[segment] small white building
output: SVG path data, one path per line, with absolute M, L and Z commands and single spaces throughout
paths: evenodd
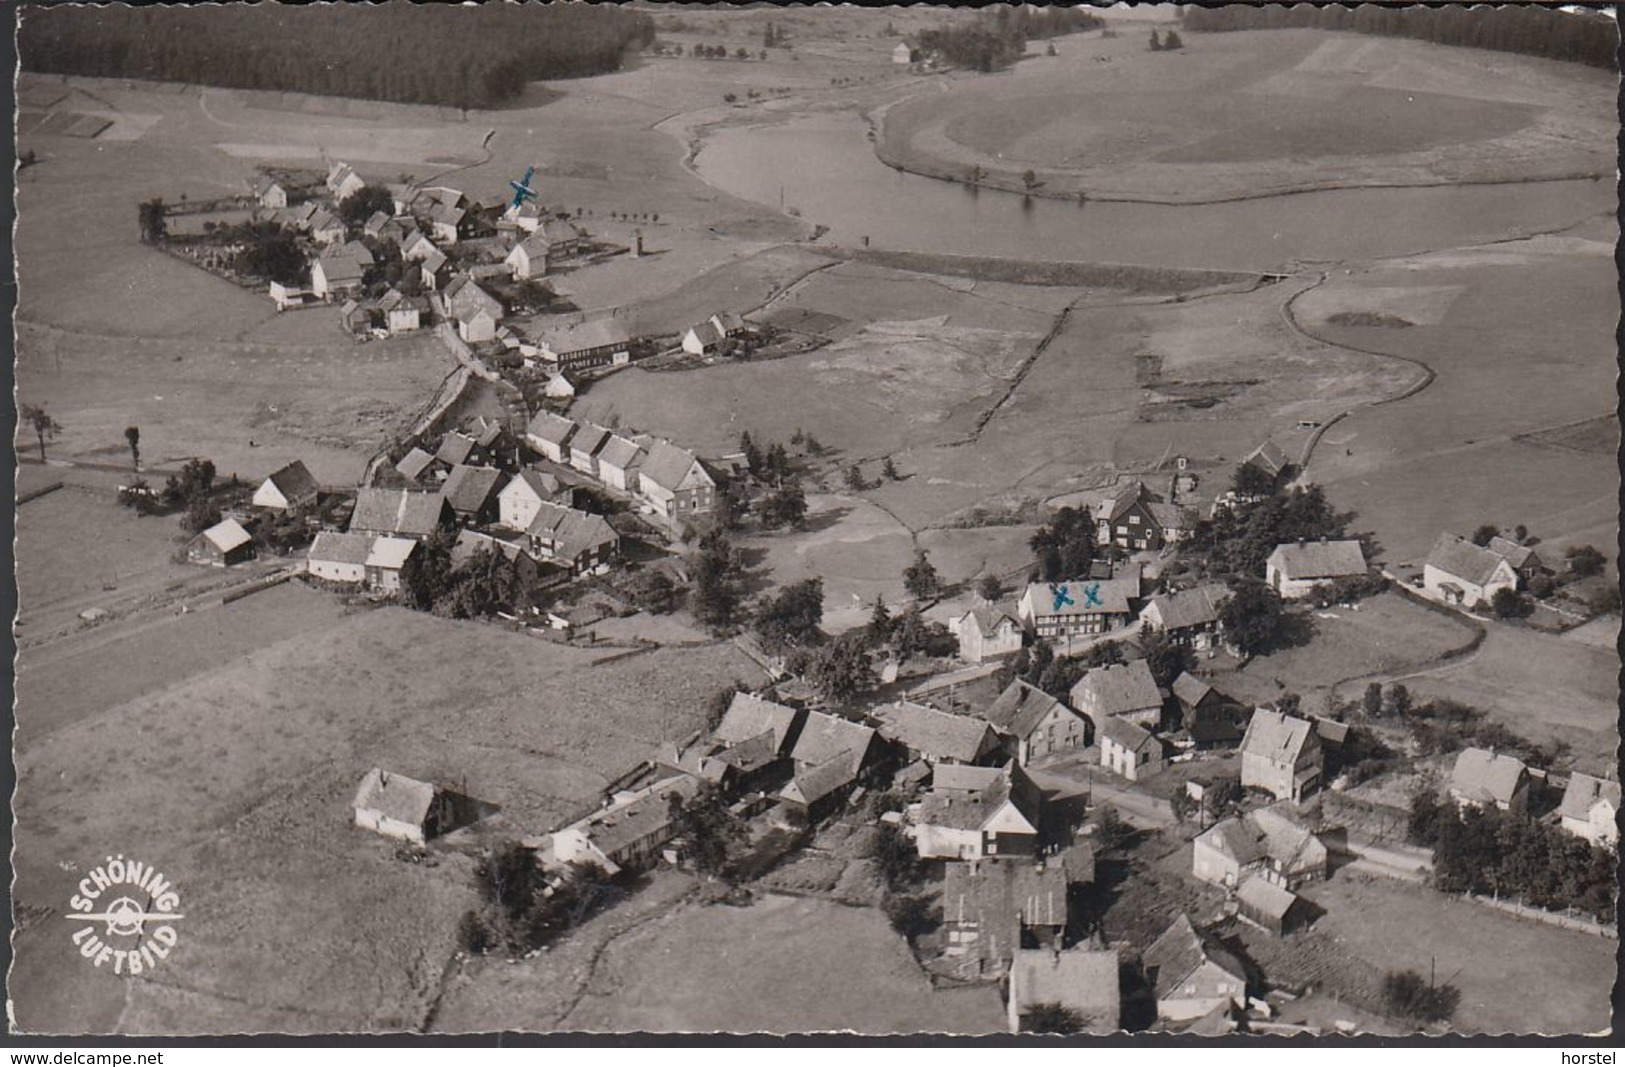
M 569 443 L 577 428 L 575 421 L 542 409 L 533 417 L 527 426 L 525 437 L 528 445 L 553 463 L 567 464 L 570 460 Z
M 1020 652 L 1024 633 L 1017 610 L 988 603 L 980 603 L 949 622 L 949 629 L 958 638 L 960 658 L 978 665 L 986 660 Z
M 1101 766 L 1133 782 L 1155 774 L 1162 770 L 1165 764 L 1162 742 L 1149 731 L 1132 721 L 1114 716 L 1106 718 L 1099 724 L 1097 738 L 1099 745 Z
M 1447 533 L 1440 535 L 1423 566 L 1423 588 L 1432 596 L 1448 604 L 1469 608 L 1489 603 L 1501 589 L 1517 590 L 1518 575 L 1511 562 L 1502 554 L 1488 548 L 1480 547 L 1465 539 Z
M 909 65 L 912 61 L 913 50 L 906 41 L 899 41 L 892 50 L 892 62 L 897 65 Z
M 1572 774 L 1559 809 L 1561 824 L 1565 830 L 1598 845 L 1612 848 L 1617 846 L 1618 838 L 1617 816 L 1621 801 L 1621 786 L 1617 781 L 1607 780 L 1576 772 Z
M 256 490 L 252 498 L 253 506 L 276 510 L 290 510 L 315 504 L 319 494 L 319 484 L 302 461 L 295 460 L 269 475 Z
M 452 820 L 452 806 L 449 797 L 432 785 L 403 775 L 394 774 L 375 767 L 368 771 L 359 786 L 354 801 L 354 825 L 383 835 L 420 845 L 450 827 Z
M 1318 733 L 1309 721 L 1264 708 L 1254 710 L 1241 744 L 1240 784 L 1244 787 L 1268 791 L 1279 800 L 1300 801 L 1319 787 L 1324 763 L 1324 757 Z

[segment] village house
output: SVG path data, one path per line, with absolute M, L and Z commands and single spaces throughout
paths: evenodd
M 1521 588 L 1530 579 L 1548 570 L 1546 564 L 1533 547 L 1508 538 L 1497 535 L 1491 538 L 1487 546 L 1489 550 L 1503 557 L 1518 576 Z
M 426 303 L 421 298 L 407 297 L 395 288 L 390 288 L 378 299 L 377 306 L 384 314 L 387 331 L 393 336 L 421 329 L 423 313 L 426 309 Z
M 1226 697 L 1207 682 L 1187 672 L 1182 672 L 1169 689 L 1179 708 L 1182 726 L 1198 750 L 1234 747 L 1243 740 L 1243 729 L 1238 722 L 1239 709 Z
M 1316 585 L 1332 582 L 1340 578 L 1363 576 L 1368 572 L 1362 544 L 1358 540 L 1322 541 L 1316 542 L 1303 541 L 1278 545 L 1266 561 L 1266 582 L 1284 599 L 1300 599 L 1309 595 Z
M 475 449 L 476 443 L 472 437 L 455 431 L 444 434 L 435 454 L 435 460 L 450 467 L 465 463 L 469 460 Z
M 440 291 L 449 285 L 455 275 L 455 270 L 447 256 L 436 248 L 419 262 L 419 280 L 422 287 L 432 292 Z
M 1165 695 L 1156 683 L 1145 660 L 1136 660 L 1127 663 L 1094 668 L 1086 672 L 1070 690 L 1071 705 L 1091 720 L 1098 732 L 1107 718 L 1120 718 L 1153 730 L 1161 725 Z
M 574 398 L 577 392 L 576 386 L 570 377 L 562 371 L 554 370 L 548 376 L 543 388 L 543 396 L 550 399 L 559 400 L 568 400 Z
M 1176 644 L 1201 652 L 1217 648 L 1221 639 L 1218 607 L 1228 594 L 1222 585 L 1202 585 L 1188 590 L 1166 593 L 1151 597 L 1139 614 L 1140 624 L 1155 633 L 1164 633 Z
M 581 254 L 587 250 L 587 234 L 578 226 L 569 220 L 556 216 L 542 219 L 536 232 L 547 241 L 549 263 Z
M 819 764 L 795 764 L 790 779 L 777 794 L 782 811 L 792 821 L 807 825 L 817 822 L 838 810 L 857 783 L 861 770 L 857 756 L 846 752 Z
M 922 759 L 930 764 L 948 763 L 971 764 L 980 763 L 995 755 L 998 748 L 998 739 L 989 724 L 981 719 L 951 714 L 905 700 L 873 710 L 872 715 L 881 722 L 881 737 L 904 748 L 908 760 Z
M 492 522 L 498 517 L 498 490 L 504 473 L 496 468 L 468 465 L 459 463 L 451 468 L 442 489 L 446 501 L 459 522 L 481 524 Z
M 693 517 L 713 512 L 716 501 L 716 481 L 693 453 L 662 440 L 657 440 L 650 446 L 638 474 L 638 493 L 671 525 Z
M 1131 781 L 1137 781 L 1160 772 L 1165 765 L 1165 752 L 1161 741 L 1147 730 L 1129 719 L 1108 716 L 1099 725 L 1097 735 L 1099 745 L 1101 766 Z
M 1311 722 L 1268 709 L 1260 708 L 1254 711 L 1241 744 L 1240 785 L 1266 791 L 1280 800 L 1300 801 L 1319 787 L 1323 770 L 1323 755 L 1319 737 Z
M 1563 829 L 1596 845 L 1612 848 L 1617 847 L 1618 837 L 1617 815 L 1621 802 L 1621 785 L 1616 781 L 1601 779 L 1579 772 L 1573 772 L 1558 811 Z
M 1448 604 L 1469 608 L 1488 604 L 1501 589 L 1516 590 L 1519 582 L 1518 573 L 1506 557 L 1488 548 L 1482 548 L 1465 539 L 1446 533 L 1438 538 L 1424 563 L 1422 588 L 1432 596 Z
M 535 559 L 567 567 L 573 575 L 581 575 L 608 564 L 619 556 L 620 536 L 603 517 L 550 502 L 538 504 L 535 516 L 525 530 L 524 545 L 527 553 Z
M 639 473 L 645 454 L 639 443 L 616 434 L 612 434 L 596 455 L 600 480 L 611 489 L 631 493 L 637 490 Z
M 366 183 L 349 165 L 343 162 L 336 162 L 330 169 L 325 182 L 334 202 L 341 202 L 365 187 Z
M 413 230 L 401 244 L 402 259 L 408 263 L 420 263 L 432 255 L 440 255 L 444 257 L 425 233 L 420 230 Z
M 726 339 L 720 327 L 708 320 L 689 327 L 684 331 L 681 340 L 681 350 L 694 355 L 714 355 L 720 352 Z
M 1214 939 L 1201 936 L 1186 913 L 1181 912 L 1171 925 L 1143 953 L 1141 962 L 1146 982 L 1154 992 L 1158 1018 L 1176 1022 L 1199 1018 L 1222 1006 L 1232 1009 L 1245 1009 L 1247 1005 L 1246 968 L 1238 958 Z
M 625 364 L 630 361 L 633 342 L 631 335 L 618 320 L 607 318 L 555 330 L 539 340 L 541 357 L 562 370 L 585 370 L 604 366 Z
M 542 409 L 531 419 L 526 430 L 526 442 L 533 449 L 552 462 L 566 464 L 570 462 L 570 454 L 567 445 L 577 426 L 572 420 Z
M 447 286 L 443 295 L 448 316 L 456 322 L 459 336 L 467 343 L 476 343 L 492 340 L 504 312 L 502 303 L 481 288 L 472 278 L 465 274 L 456 276 Z
M 457 804 L 448 793 L 428 783 L 373 767 L 362 779 L 353 801 L 355 826 L 421 846 L 431 839 L 457 827 Z
M 1144 484 L 1136 480 L 1121 487 L 1095 509 L 1097 543 L 1103 546 L 1112 545 L 1132 551 L 1161 549 L 1166 541 L 1158 517 L 1152 510 L 1152 501 Z M 1175 508 L 1174 522 L 1179 522 Z
M 955 961 L 958 977 L 972 980 L 1004 976 L 1017 950 L 1059 945 L 1068 921 L 1068 872 L 1061 863 L 1031 863 L 1012 860 L 980 863 L 954 862 L 945 863 L 942 899 L 942 921 L 947 943 L 943 955 Z
M 1029 765 L 1045 757 L 1076 751 L 1088 745 L 1090 740 L 1090 725 L 1088 720 L 1048 694 L 1020 679 L 1014 679 L 991 705 L 984 710 L 983 716 L 999 735 L 1013 742 L 1015 759 L 1023 765 Z
M 894 47 L 892 51 L 892 60 L 894 64 L 901 65 L 909 65 L 912 61 L 912 50 L 909 44 L 905 41 L 899 41 Z
M 820 766 L 845 753 L 853 754 L 856 771 L 865 770 L 881 758 L 883 744 L 876 729 L 834 715 L 813 711 L 804 711 L 800 728 L 793 739 L 790 755 L 799 769 Z
M 517 243 L 508 254 L 504 261 L 514 279 L 519 280 L 543 277 L 547 272 L 551 245 L 543 234 L 536 233 Z
M 1458 753 L 1449 782 L 1449 794 L 1459 807 L 1493 807 L 1504 812 L 1517 808 L 1523 811 L 1527 806 L 1529 777 L 1526 765 L 1516 758 L 1490 749 L 1470 747 Z
M 985 602 L 981 602 L 949 621 L 949 629 L 958 638 L 960 658 L 974 664 L 980 664 L 986 660 L 1016 653 L 1022 648 L 1023 630 L 1018 609 Z
M 1200 880 L 1235 890 L 1250 876 L 1256 876 L 1290 891 L 1306 883 L 1326 878 L 1330 858 L 1326 846 L 1312 831 L 1278 808 L 1264 808 L 1219 821 L 1196 838 L 1193 844 L 1193 875 Z
M 441 493 L 377 488 L 358 489 L 356 502 L 349 525 L 350 532 L 397 535 L 420 540 L 452 525 L 452 515 Z
M 933 769 L 932 788 L 911 811 L 918 854 L 924 859 L 976 860 L 1036 854 L 1041 824 L 1044 794 L 1018 763 L 1013 760 L 1000 769 L 956 764 L 940 764 Z
M 271 177 L 265 176 L 255 185 L 253 195 L 261 207 L 272 210 L 278 210 L 287 208 L 289 203 L 288 193 L 286 187 Z
M 740 314 L 730 311 L 726 311 L 713 314 L 707 321 L 720 332 L 725 338 L 732 339 L 751 335 L 754 331 L 752 326 Z
M 252 537 L 243 526 L 234 519 L 228 518 L 198 533 L 188 543 L 186 553 L 188 560 L 194 563 L 224 567 L 246 562 L 254 558 L 255 552 Z
M 1244 878 L 1235 892 L 1239 918 L 1277 936 L 1283 935 L 1296 925 L 1301 914 L 1298 896 L 1275 882 L 1261 875 L 1252 875 Z
M 347 233 L 344 224 L 339 217 L 324 209 L 313 214 L 308 223 L 308 231 L 311 238 L 319 244 L 332 245 L 343 241 Z
M 598 478 L 597 454 L 608 442 L 611 435 L 609 430 L 591 423 L 579 424 L 570 440 L 570 453 L 569 462 L 571 467 L 591 477 Z
M 298 459 L 270 474 L 256 490 L 252 498 L 252 505 L 273 510 L 291 510 L 315 505 L 319 494 L 319 485 L 304 463 Z
M 418 544 L 413 539 L 383 535 L 321 531 L 317 535 L 307 554 L 306 571 L 313 576 L 328 581 L 362 586 L 371 591 L 393 594 L 400 592 L 400 572 Z
M 1132 601 L 1139 599 L 1141 588 L 1141 571 L 1138 565 L 1129 565 L 1109 579 L 1082 579 L 1058 583 L 1030 583 L 1019 601 L 1018 614 L 1028 630 L 1040 638 L 1051 640 L 1096 636 L 1125 628 L 1133 618 Z
M 1292 464 L 1285 452 L 1272 440 L 1267 440 L 1243 459 L 1243 464 L 1254 467 L 1266 475 L 1273 482 L 1277 482 Z
M 715 784 L 731 797 L 747 790 L 778 790 L 792 765 L 776 751 L 771 734 L 764 734 L 730 746 L 714 739 L 704 740 L 681 751 L 672 743 L 665 744 L 657 761 L 661 766 L 693 775 L 700 780 Z
M 410 481 L 417 482 L 434 462 L 434 455 L 415 445 L 395 464 L 395 469 L 404 477 Z
M 806 712 L 744 692 L 736 692 L 719 724 L 712 734 L 713 738 L 727 745 L 737 745 L 765 736 L 770 738 L 774 755 L 785 756 L 791 755 Z M 868 740 L 862 744 L 867 748 Z
M 360 262 L 349 256 L 320 256 L 311 264 L 311 292 L 319 299 L 330 301 L 358 294 L 362 290 L 364 269 Z
M 443 203 L 436 203 L 427 211 L 426 218 L 429 224 L 429 233 L 432 240 L 443 246 L 454 245 L 468 230 L 468 213 L 465 208 Z
M 563 488 L 557 477 L 528 468 L 522 470 L 498 492 L 498 522 L 506 528 L 523 532 L 529 528 L 543 504 L 560 502 Z
M 700 783 L 691 775 L 679 774 L 663 778 L 642 789 L 620 793 L 605 807 L 552 834 L 554 854 L 561 863 L 594 863 L 612 876 L 627 870 L 638 870 L 652 864 L 661 848 L 677 835 L 670 798 L 674 795 L 685 800 L 693 797 Z
M 1062 951 L 1057 947 L 1017 950 L 1011 966 L 1007 1007 L 1007 1019 L 1011 1033 L 1021 1033 L 1023 1019 L 1035 1006 L 1055 1004 L 1073 1012 L 1081 1022 L 1081 1033 L 1110 1034 L 1121 1029 L 1120 962 L 1116 948 L 1094 949 L 1077 946 Z

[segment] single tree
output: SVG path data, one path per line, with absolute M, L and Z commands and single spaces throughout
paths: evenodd
M 875 688 L 878 681 L 868 649 L 866 633 L 849 632 L 814 650 L 807 656 L 802 668 L 803 678 L 826 698 L 837 703 L 842 703 Z
M 189 533 L 196 534 L 217 524 L 222 520 L 222 511 L 210 498 L 199 496 L 190 502 L 181 520 L 183 528 Z
M 1456 987 L 1449 985 L 1435 985 L 1415 971 L 1389 971 L 1384 977 L 1382 991 L 1384 1002 L 1390 1014 L 1411 1022 L 1438 1022 L 1450 1018 L 1460 1003 L 1460 992 Z
M 132 463 L 133 469 L 139 469 L 140 463 L 139 443 L 140 439 L 140 432 L 138 427 L 133 425 L 126 428 L 125 436 L 132 454 Z
M 342 220 L 348 226 L 357 227 L 363 224 L 376 213 L 381 211 L 393 215 L 394 201 L 393 195 L 386 187 L 378 185 L 365 185 L 339 203 L 339 213 Z
M 896 481 L 900 479 L 900 475 L 891 456 L 884 457 L 882 468 L 882 473 L 885 478 L 889 480 Z
M 1362 701 L 1362 708 L 1368 717 L 1380 717 L 1383 703 L 1382 696 L 1382 688 L 1379 682 L 1370 682 L 1365 689 Z
M 1166 32 L 1163 44 L 1163 50 L 1176 50 L 1182 48 L 1182 40 L 1174 29 L 1170 29 Z
M 1280 597 L 1272 588 L 1257 579 L 1245 578 L 1237 581 L 1231 588 L 1231 593 L 1219 606 L 1220 622 L 1232 642 L 1244 656 L 1263 654 L 1280 647 L 1285 637 L 1285 617 Z
M 821 579 L 814 577 L 792 584 L 761 605 L 756 612 L 755 629 L 764 646 L 774 652 L 817 643 L 823 636 L 819 628 L 823 615 L 823 587 Z
M 1397 718 L 1404 718 L 1409 715 L 1413 707 L 1413 701 L 1406 685 L 1396 683 L 1390 686 L 1388 697 L 1388 709 L 1390 714 Z
M 1163 46 L 1156 29 L 1154 27 L 1150 33 L 1150 37 L 1149 46 L 1150 50 L 1155 51 L 1161 50 Z
M 1493 538 L 1499 535 L 1499 528 L 1491 524 L 1484 524 L 1477 527 L 1471 535 L 1471 542 L 1478 547 L 1486 547 Z
M 1169 686 L 1182 674 L 1195 666 L 1195 656 L 1189 648 L 1173 640 L 1164 632 L 1157 632 L 1142 640 L 1147 665 L 1157 685 L 1165 688 Z
M 45 461 L 45 447 L 47 439 L 54 439 L 60 432 L 62 427 L 45 409 L 43 405 L 22 404 L 20 408 L 21 419 L 32 427 L 37 436 L 41 461 Z
M 890 640 L 894 627 L 894 622 L 881 596 L 877 593 L 872 606 L 870 619 L 866 627 L 866 634 L 871 644 L 877 648 L 883 646 Z
M 787 527 L 799 529 L 804 526 L 807 510 L 807 503 L 804 491 L 798 482 L 791 481 L 763 498 L 757 509 L 762 525 L 770 530 Z
M 1496 591 L 1491 600 L 1491 607 L 1494 614 L 1498 619 L 1506 620 L 1524 618 L 1533 613 L 1534 605 L 1529 598 L 1508 587 L 1502 587 Z
M 1529 533 L 1527 527 L 1523 524 L 1517 524 L 1514 529 L 1514 540 L 1520 545 L 1528 542 Z
M 848 489 L 853 492 L 861 492 L 869 488 L 860 468 L 855 464 L 848 467 L 845 473 L 845 483 Z
M 977 594 L 989 602 L 995 602 L 1004 596 L 1008 590 L 997 574 L 986 574 L 977 583 Z
M 906 591 L 917 600 L 926 600 L 934 597 L 941 591 L 941 580 L 936 568 L 931 563 L 925 550 L 917 548 L 913 563 L 905 569 L 903 576 Z
M 1565 554 L 1569 572 L 1575 577 L 1580 578 L 1590 577 L 1602 573 L 1607 563 L 1606 557 L 1594 547 L 1589 545 L 1573 546 Z
M 1256 464 L 1244 463 L 1238 466 L 1232 477 L 1232 489 L 1238 496 L 1254 497 L 1267 496 L 1275 490 L 1276 480 Z
M 1036 189 L 1040 183 L 1034 170 L 1029 169 L 1023 172 L 1022 177 L 1024 188 L 1029 193 Z
M 161 242 L 166 235 L 167 225 L 164 206 L 161 197 L 139 203 L 138 217 L 141 234 L 141 239 L 144 243 L 155 244 Z

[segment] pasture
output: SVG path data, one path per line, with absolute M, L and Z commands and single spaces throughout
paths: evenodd
M 565 647 L 488 626 L 451 622 L 390 607 L 347 616 L 323 593 L 287 586 L 176 622 L 117 648 L 42 665 L 36 694 L 66 684 L 52 672 L 70 672 L 80 704 L 18 752 L 16 899 L 20 908 L 60 908 L 81 868 L 115 852 L 150 857 L 184 886 L 189 914 L 185 940 L 120 1030 L 187 1030 L 227 1018 L 308 1031 L 418 1028 L 437 991 L 457 920 L 473 898 L 467 859 L 440 848 L 428 864 L 399 863 L 393 846 L 352 826 L 351 798 L 363 772 L 374 765 L 451 784 L 502 809 L 497 817 L 517 835 L 542 833 L 594 803 L 606 782 L 695 727 L 718 680 L 753 677 L 751 663 L 726 644 L 643 653 L 602 663 L 607 654 Z M 97 1004 L 118 1023 L 122 994 L 107 974 L 85 965 L 54 922 L 18 937 L 16 1019 L 26 1031 L 83 1027 L 74 1005 Z M 186 622 L 205 617 L 222 636 L 200 640 Z M 130 662 L 164 667 L 133 672 Z
M 1418 185 L 1610 174 L 1613 119 L 1606 73 L 1550 61 L 1355 35 L 1289 30 L 1186 35 L 1181 52 L 1151 53 L 1142 27 L 1107 40 L 1090 33 L 1060 39 L 1055 57 L 1030 54 L 1012 76 L 998 79 L 955 78 L 941 92 L 918 93 L 886 109 L 880 153 L 889 164 L 961 180 L 978 166 L 991 184 L 1020 188 L 1023 168 L 1035 170 L 1041 194 L 1191 203 L 1340 186 Z
M 993 985 L 936 991 L 880 911 L 810 899 L 764 895 L 747 907 L 684 905 L 611 944 L 599 960 L 594 988 L 558 1025 L 561 1029 L 597 1032 L 654 1031 L 817 1032 L 982 1034 L 1004 1032 L 1003 1006 Z

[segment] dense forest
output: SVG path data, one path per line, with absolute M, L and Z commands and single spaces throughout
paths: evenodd
M 152 6 L 60 6 L 25 10 L 18 42 L 22 68 L 38 72 L 168 81 L 461 107 L 490 107 L 519 96 L 528 81 L 587 75 L 618 69 L 625 49 L 650 43 L 654 32 L 651 17 L 613 4 L 491 4 L 463 6 L 395 2 L 385 4 Z
M 1617 69 L 1615 23 L 1607 17 L 1588 13 L 1574 13 L 1533 5 L 1468 7 L 1455 5 L 1435 7 L 1362 4 L 1357 6 L 1263 5 L 1235 5 L 1214 8 L 1186 7 L 1182 23 L 1188 30 L 1209 32 L 1252 29 L 1313 28 L 1412 38 L 1443 44 L 1519 53 Z
M 1082 9 L 1059 7 L 1041 8 L 1000 6 L 973 22 L 939 27 L 921 32 L 917 44 L 919 51 L 938 53 L 952 65 L 985 72 L 999 69 L 1013 62 L 1023 54 L 1027 41 L 1096 28 L 1103 25 L 1102 20 Z

